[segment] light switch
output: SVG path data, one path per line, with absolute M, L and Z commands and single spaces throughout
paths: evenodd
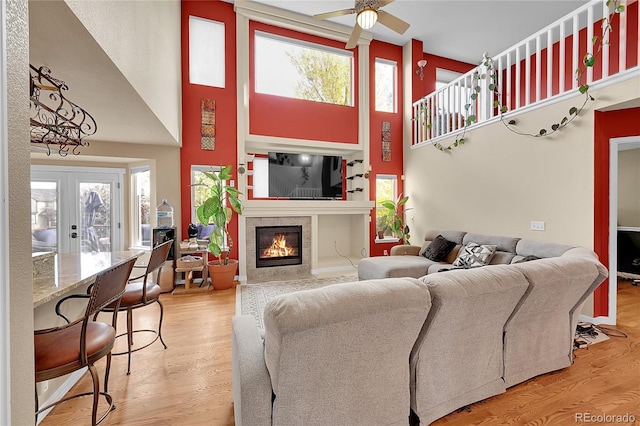
M 530 225 L 530 229 L 534 231 L 544 231 L 545 229 L 545 222 L 543 221 L 531 221 Z

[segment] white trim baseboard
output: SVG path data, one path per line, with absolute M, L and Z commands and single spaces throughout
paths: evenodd
M 57 388 L 55 392 L 43 403 L 39 404 L 39 406 L 45 406 L 63 398 L 88 370 L 86 367 L 70 374 L 69 376 L 61 386 Z M 40 423 L 48 414 L 54 407 L 51 408 L 39 414 L 37 420 L 36 425 Z
M 611 318 L 610 316 L 603 316 L 593 317 L 581 314 L 579 317 L 579 321 L 591 323 L 597 325 L 603 324 L 610 325 L 616 325 L 615 318 Z

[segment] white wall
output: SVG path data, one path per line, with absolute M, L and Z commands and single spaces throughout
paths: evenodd
M 558 134 L 545 138 L 534 138 L 515 135 L 498 122 L 467 132 L 467 143 L 450 153 L 441 152 L 429 145 L 414 149 L 407 149 L 405 153 L 405 192 L 409 197 L 408 207 L 414 209 L 407 213 L 413 244 L 420 244 L 426 231 L 430 229 L 453 229 L 479 233 L 512 236 L 593 248 L 594 226 L 594 110 L 638 98 L 637 79 L 632 79 L 593 92 L 596 101 L 572 123 Z M 522 126 L 533 132 L 562 119 L 571 106 L 578 105 L 582 98 L 574 98 L 516 117 Z M 532 220 L 546 222 L 546 231 L 530 231 L 530 224 Z M 584 314 L 590 312 L 592 303 L 588 301 Z M 446 146 L 453 142 L 451 138 L 442 142 Z
M 640 148 L 621 151 L 619 151 L 618 162 L 618 225 L 629 227 L 640 227 Z
M 7 175 L 1 179 L 8 179 L 8 198 L 5 202 L 8 218 L 8 235 L 1 236 L 9 242 L 8 276 L 9 288 L 9 348 L 10 378 L 2 377 L 0 380 L 9 380 L 11 404 L 10 410 L 11 424 L 16 425 L 33 424 L 34 416 L 33 303 L 30 231 L 30 198 L 24 195 L 30 193 L 29 146 L 29 127 L 28 76 L 29 70 L 28 6 L 26 1 L 7 1 L 6 6 L 7 89 L 8 141 L 8 151 L 1 154 L 8 159 Z
M 155 0 L 137 1 L 133 0 L 115 1 L 82 1 L 67 0 L 66 3 L 107 54 L 178 142 L 181 141 L 181 25 L 181 5 L 179 0 Z M 122 42 L 126 43 L 126 48 L 122 48 Z

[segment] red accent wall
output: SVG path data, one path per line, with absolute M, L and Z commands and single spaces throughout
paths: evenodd
M 370 45 L 369 52 L 370 86 L 369 90 L 370 98 L 370 162 L 372 169 L 369 181 L 371 198 L 375 202 L 376 184 L 375 175 L 380 174 L 396 175 L 398 179 L 398 193 L 402 193 L 404 189 L 401 177 L 403 173 L 403 124 L 402 87 L 403 83 L 402 68 L 402 47 L 374 40 Z M 397 62 L 397 89 L 396 112 L 392 113 L 386 112 L 379 112 L 375 110 L 375 63 L 376 57 Z M 398 243 L 386 243 L 376 244 L 374 240 L 376 236 L 376 217 L 374 208 L 371 213 L 370 232 L 370 256 L 379 256 L 384 254 L 384 250 L 388 250 Z M 391 162 L 382 162 L 382 121 L 390 121 L 391 129 Z
M 191 165 L 233 165 L 233 176 L 237 180 L 237 117 L 236 74 L 236 19 L 232 4 L 219 1 L 193 1 L 183 0 L 181 4 L 182 44 L 182 147 L 180 155 L 181 207 L 182 223 L 176 225 L 181 227 L 183 235 L 187 235 L 187 227 L 191 220 L 190 175 Z M 225 23 L 225 54 L 226 60 L 225 73 L 226 79 L 224 89 L 193 84 L 189 83 L 189 19 L 190 15 Z M 200 142 L 200 125 L 201 121 L 200 102 L 202 98 L 212 99 L 216 101 L 216 145 L 214 151 L 202 150 Z M 234 242 L 231 257 L 237 259 L 238 220 L 232 220 L 229 227 Z
M 251 134 L 299 139 L 347 143 L 358 143 L 358 80 L 357 76 L 358 60 L 357 49 L 353 51 L 354 55 L 353 68 L 353 106 L 347 106 L 322 103 L 265 94 L 255 92 L 254 63 L 254 32 L 257 30 L 344 50 L 344 43 L 273 26 L 257 22 L 251 21 L 249 26 L 250 30 L 249 54 L 250 62 L 250 100 L 249 105 Z
M 609 139 L 614 138 L 640 135 L 640 121 L 636 118 L 640 117 L 640 108 L 632 108 L 628 109 L 606 112 L 594 112 L 594 160 L 595 164 L 594 177 L 594 250 L 598 255 L 602 263 L 607 267 L 609 266 L 609 181 L 610 148 Z M 608 302 L 609 280 L 605 280 L 594 293 L 594 316 L 608 316 Z

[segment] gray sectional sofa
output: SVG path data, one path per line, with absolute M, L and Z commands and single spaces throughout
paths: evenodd
M 431 308 L 429 289 L 417 279 L 402 279 L 374 280 L 340 284 L 278 296 L 267 303 L 264 311 L 265 333 L 263 342 L 254 316 L 242 315 L 233 317 L 232 346 L 232 360 L 235 424 L 239 426 L 298 425 L 336 426 L 381 425 L 407 425 L 410 402 L 409 355 Z
M 398 246 L 392 256 L 364 259 L 359 267 L 360 282 L 339 284 L 279 296 L 270 301 L 265 309 L 265 333 L 263 341 L 253 316 L 234 316 L 232 340 L 234 407 L 237 425 L 386 425 L 409 424 L 409 412 L 413 421 L 425 425 L 461 407 L 506 391 L 510 387 L 541 374 L 567 367 L 573 362 L 573 337 L 581 308 L 585 300 L 607 276 L 607 271 L 591 250 L 506 237 L 490 236 L 455 231 L 429 232 L 422 247 Z M 458 253 L 468 242 L 496 246 L 496 251 L 488 266 L 465 269 L 452 267 Z M 442 262 L 431 261 L 420 255 L 438 234 L 457 245 Z

